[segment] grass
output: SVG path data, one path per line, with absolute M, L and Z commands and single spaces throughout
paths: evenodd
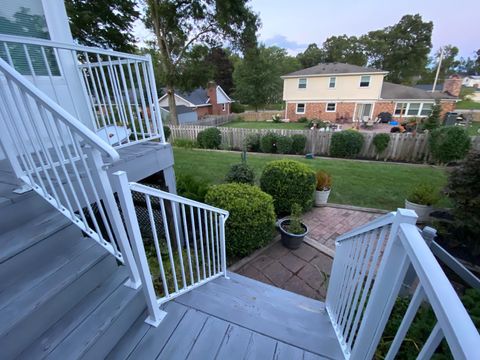
M 416 185 L 426 183 L 431 184 L 440 191 L 445 185 L 447 181 L 447 172 L 445 168 L 430 166 L 409 165 L 336 159 L 318 159 L 309 160 L 300 156 L 290 157 L 308 165 L 316 171 L 323 168 L 333 176 L 333 183 L 330 202 L 342 204 L 391 210 L 404 206 L 404 199 Z M 222 182 L 231 165 L 241 162 L 240 153 L 190 149 L 174 148 L 175 170 L 177 175 L 189 174 L 211 184 L 217 184 Z M 248 163 L 255 171 L 257 182 L 263 169 L 267 162 L 285 157 L 281 155 L 275 155 L 248 153 Z M 443 196 L 438 206 L 449 206 L 448 200 Z
M 258 129 L 279 129 L 302 130 L 307 130 L 306 123 L 291 122 L 293 123 L 278 123 L 262 121 L 233 121 L 222 126 L 225 127 L 235 128 Z
M 455 106 L 456 106 L 456 109 L 478 110 L 480 110 L 480 102 L 476 102 L 471 100 L 462 100 L 458 102 L 457 102 Z
M 467 129 L 469 135 L 472 136 L 480 136 L 480 122 L 474 122 L 470 124 L 470 125 Z

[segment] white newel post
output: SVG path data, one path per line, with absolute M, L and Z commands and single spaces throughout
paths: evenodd
M 413 210 L 398 209 L 391 228 L 388 240 L 367 305 L 350 358 L 355 359 L 371 359 L 379 342 L 404 279 L 409 263 L 406 253 L 398 237 L 399 227 L 400 223 L 405 223 L 414 225 L 418 217 Z
M 220 217 L 220 236 L 222 260 L 222 265 L 224 276 L 224 277 L 228 279 L 227 267 L 226 256 L 226 249 L 225 228 L 225 222 L 227 217 L 226 217 L 222 215 Z
M 104 168 L 105 165 L 99 152 L 87 145 L 84 152 L 87 154 L 87 161 L 94 177 L 94 181 L 103 203 L 115 237 L 117 239 L 124 263 L 129 274 L 129 279 L 125 285 L 134 289 L 141 287 L 141 281 L 128 239 L 114 195 L 107 172 Z
M 113 174 L 114 187 L 118 195 L 127 230 L 135 257 L 138 263 L 138 268 L 143 286 L 142 286 L 148 309 L 149 315 L 145 322 L 153 326 L 157 327 L 166 315 L 167 313 L 163 311 L 159 308 L 146 255 L 140 230 L 137 219 L 134 205 L 126 173 L 123 171 L 118 171 Z

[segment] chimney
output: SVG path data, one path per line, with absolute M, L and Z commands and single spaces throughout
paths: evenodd
M 445 92 L 452 96 L 454 96 L 458 97 L 460 94 L 461 89 L 462 85 L 462 80 L 459 75 L 452 75 L 447 79 L 445 80 L 443 88 L 443 92 Z
M 216 106 L 217 104 L 217 99 L 216 90 L 217 86 L 215 82 L 216 81 L 210 81 L 207 86 L 207 96 L 208 96 L 210 100 L 210 103 L 212 106 Z

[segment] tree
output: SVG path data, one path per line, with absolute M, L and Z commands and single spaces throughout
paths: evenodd
M 224 49 L 220 47 L 212 48 L 206 58 L 206 62 L 211 65 L 213 71 L 213 75 L 212 79 L 219 85 L 229 94 L 230 94 L 233 89 L 233 69 L 234 71 L 233 63 L 229 55 L 229 51 Z
M 325 55 L 323 51 L 323 50 L 318 48 L 317 44 L 313 43 L 308 45 L 307 49 L 302 53 L 297 54 L 297 59 L 300 63 L 302 67 L 302 68 L 306 68 L 314 66 L 320 63 L 325 61 Z
M 89 46 L 104 47 L 119 51 L 132 52 L 135 48 L 135 39 L 132 34 L 133 22 L 139 18 L 140 14 L 136 7 L 136 0 L 65 0 L 66 9 L 70 22 L 70 26 L 73 37 L 81 44 Z
M 434 106 L 433 104 L 432 110 L 430 114 L 425 121 L 422 128 L 430 131 L 435 129 L 439 127 L 440 125 L 440 117 L 442 109 L 440 104 L 437 102 Z
M 147 8 L 145 19 L 145 23 L 148 28 L 152 29 L 155 35 L 160 58 L 159 70 L 163 73 L 167 90 L 171 120 L 174 124 L 178 123 L 174 93 L 174 89 L 177 84 L 179 71 L 186 55 L 194 45 L 200 45 L 218 46 L 226 39 L 234 48 L 244 51 L 250 48 L 256 44 L 256 31 L 259 25 L 258 18 L 247 5 L 248 0 L 146 0 Z
M 367 64 L 368 58 L 364 51 L 362 42 L 355 36 L 348 37 L 347 35 L 343 35 L 339 36 L 334 36 L 327 38 L 322 47 L 326 62 L 338 62 L 364 66 Z
M 360 39 L 365 46 L 369 61 L 369 65 L 378 68 L 388 70 L 387 80 L 397 83 L 412 83 L 415 77 L 419 76 L 428 63 L 428 55 L 432 48 L 431 39 L 433 27 L 433 22 L 424 22 L 419 14 L 403 16 L 397 24 L 385 28 L 381 30 L 372 31 L 365 35 Z
M 480 65 L 477 65 L 475 60 L 469 57 L 465 58 L 461 57 L 459 61 L 458 70 L 459 74 L 471 75 L 475 75 L 479 73 L 480 73 Z

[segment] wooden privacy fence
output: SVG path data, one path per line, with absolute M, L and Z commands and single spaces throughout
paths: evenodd
M 360 132 L 364 137 L 364 144 L 358 156 L 360 158 L 412 162 L 428 161 L 430 157 L 428 143 L 428 134 L 396 133 L 389 133 L 390 141 L 386 150 L 382 154 L 377 154 L 373 141 L 375 133 Z M 245 141 L 250 134 L 259 134 L 262 136 L 270 132 L 280 135 L 289 136 L 296 134 L 300 134 L 305 136 L 307 140 L 305 149 L 305 153 L 314 153 L 315 155 L 326 156 L 330 156 L 330 143 L 333 132 L 321 132 L 317 130 L 254 129 L 218 127 L 222 135 L 222 148 L 228 150 L 243 150 Z M 170 126 L 171 130 L 171 135 L 170 140 L 183 139 L 196 140 L 199 132 L 209 127 L 207 126 L 187 126 Z M 472 137 L 472 148 L 480 150 L 480 136 Z
M 230 114 L 228 115 L 208 116 L 195 122 L 191 124 L 187 123 L 181 124 L 190 126 L 192 125 L 203 126 L 219 126 L 234 121 L 237 117 L 238 116 L 234 114 Z

